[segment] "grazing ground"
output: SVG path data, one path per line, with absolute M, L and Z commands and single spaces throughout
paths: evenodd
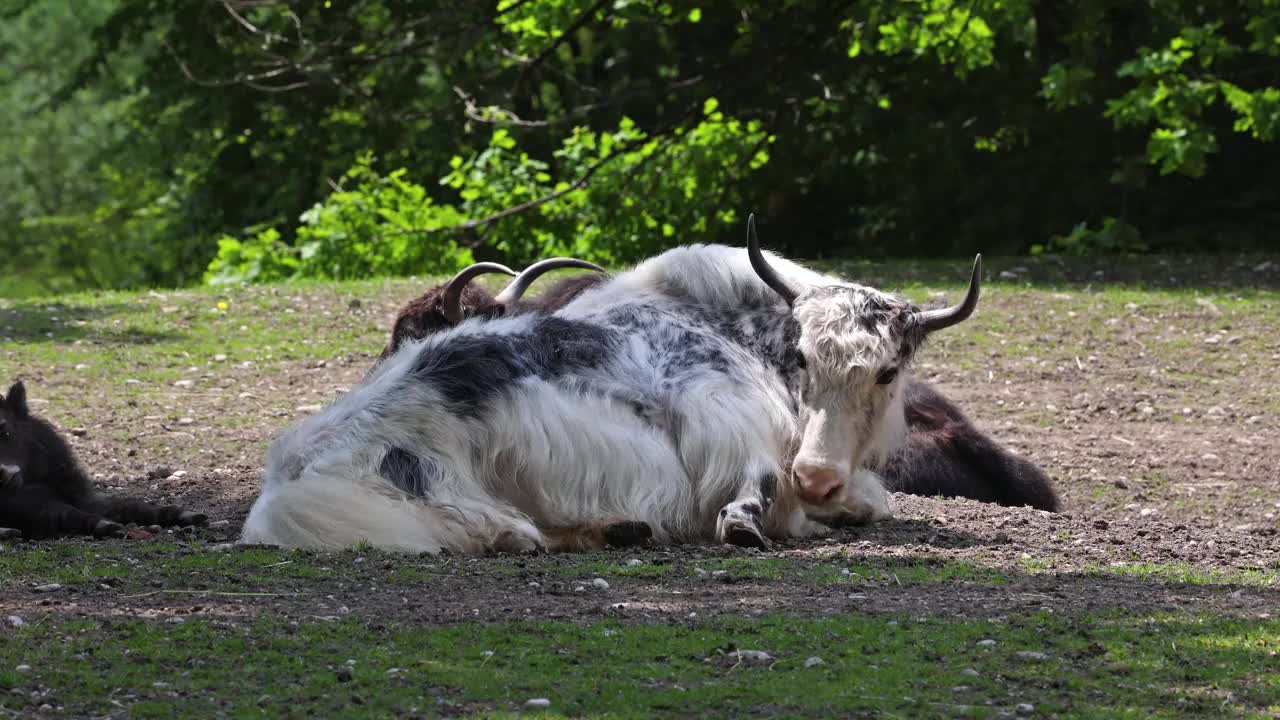
M 936 383 L 994 437 L 1044 466 L 1057 482 L 1067 508 L 1060 514 L 896 494 L 897 519 L 762 553 L 722 547 L 679 547 L 573 556 L 485 558 L 392 556 L 359 548 L 329 555 L 230 545 L 256 492 L 261 459 L 274 431 L 315 411 L 361 378 L 381 347 L 391 315 L 425 280 L 71 296 L 30 302 L 0 302 L 0 381 L 26 379 L 34 409 L 62 427 L 100 486 L 210 512 L 212 527 L 188 532 L 134 530 L 126 541 L 5 542 L 0 555 L 0 715 L 31 717 L 398 717 L 442 715 L 880 717 L 1280 717 L 1280 258 L 1071 261 L 989 260 L 989 283 L 975 319 L 937 337 L 920 353 L 917 374 Z M 968 263 L 837 264 L 844 274 L 924 300 L 958 294 Z

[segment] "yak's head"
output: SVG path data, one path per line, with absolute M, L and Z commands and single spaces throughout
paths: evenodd
M 0 397 L 0 490 L 15 488 L 25 476 L 27 481 L 41 481 L 59 469 L 74 466 L 75 461 L 70 449 L 52 425 L 30 413 L 25 385 L 19 380 L 11 386 L 6 394 Z
M 0 397 L 0 466 L 12 466 L 16 468 L 27 464 L 27 452 L 25 440 L 29 434 L 31 420 L 26 398 L 26 392 L 24 384 L 20 381 L 13 384 L 6 395 Z
M 913 355 L 929 333 L 963 322 L 976 308 L 980 291 L 981 255 L 976 258 L 967 294 L 959 305 L 935 310 L 921 310 L 903 298 L 854 283 L 807 287 L 783 276 L 771 266 L 760 249 L 752 218 L 748 230 L 749 258 L 757 276 L 787 301 L 799 329 L 797 348 L 802 358 L 799 386 L 801 440 L 792 468 L 798 495 L 808 505 L 825 515 L 860 499 L 845 497 L 854 471 L 880 460 L 878 454 L 890 450 L 886 437 L 902 430 L 894 424 L 901 416 L 902 388 Z
M 432 288 L 400 310 L 394 323 L 390 341 L 380 356 L 379 362 L 397 351 L 402 344 L 454 327 L 465 319 L 475 317 L 497 318 L 505 315 L 517 303 L 534 280 L 549 271 L 561 268 L 591 269 L 603 273 L 604 269 L 595 264 L 573 258 L 551 258 L 531 265 L 519 274 L 498 263 L 484 262 L 474 264 L 464 269 L 447 282 Z M 470 281 L 487 273 L 502 273 L 515 277 L 496 297 Z

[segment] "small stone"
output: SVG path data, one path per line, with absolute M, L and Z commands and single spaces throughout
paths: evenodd
M 1096 529 L 1101 530 L 1105 530 L 1109 527 L 1109 523 L 1105 520 L 1100 519 L 1094 521 L 1093 526 Z
M 551 704 L 550 700 L 546 698 L 532 698 L 524 702 L 524 707 L 536 709 L 539 708 L 548 708 Z
M 173 382 L 173 387 L 184 388 L 189 388 L 194 385 L 194 381 L 189 379 L 184 379 Z
M 148 470 L 145 476 L 147 480 L 152 481 L 165 478 L 173 474 L 174 470 L 167 466 L 161 465 Z
M 600 590 L 609 590 L 609 583 L 602 578 L 597 578 L 592 579 L 591 584 L 592 586 Z
M 1033 705 L 1028 703 L 1021 703 L 1015 706 L 1015 712 L 1021 715 L 1027 715 L 1033 713 L 1035 709 Z
M 804 661 L 804 668 L 811 668 L 816 666 L 825 664 L 823 659 L 817 656 L 813 656 L 808 658 Z
M 642 560 L 634 558 L 627 560 L 626 565 L 632 567 L 640 566 L 644 564 Z
M 79 437 L 83 437 L 87 435 L 87 429 L 83 428 L 74 428 L 69 431 L 73 436 Z
M 45 584 L 39 585 L 34 588 L 35 592 L 42 593 L 49 593 L 61 590 L 63 586 L 57 583 L 49 583 Z
M 223 362 L 227 360 L 228 356 L 224 354 L 215 354 L 212 359 L 217 362 Z
M 32 670 L 31 665 L 21 664 L 15 667 L 15 672 L 22 673 L 27 673 Z
M 182 624 L 186 622 L 186 618 L 179 616 L 175 616 L 167 619 L 166 622 L 169 624 Z
M 1019 659 L 1030 661 L 1043 661 L 1048 660 L 1048 656 L 1044 653 L 1035 651 L 1019 651 L 1014 654 Z
M 296 412 L 309 414 L 318 412 L 323 409 L 323 406 L 318 404 L 309 404 L 307 405 L 300 405 L 295 408 Z
M 976 669 L 972 668 L 964 668 L 960 674 L 970 677 L 978 677 L 980 674 Z
M 1158 511 L 1153 508 L 1144 508 L 1139 511 L 1139 516 L 1144 517 L 1148 517 L 1157 513 Z
M 983 639 L 976 642 L 976 645 L 980 647 L 993 647 L 998 643 L 993 639 Z
M 189 426 L 194 424 L 194 419 L 190 417 L 181 417 L 176 421 L 177 425 L 182 426 Z
M 337 681 L 341 683 L 350 682 L 353 678 L 352 670 L 347 665 L 339 668 L 335 673 Z
M 6 618 L 6 624 L 10 627 L 16 628 L 24 626 L 27 623 L 19 616 L 15 615 L 11 615 Z
M 208 527 L 213 528 L 220 528 L 228 526 L 231 521 L 224 519 L 215 521 L 209 523 Z

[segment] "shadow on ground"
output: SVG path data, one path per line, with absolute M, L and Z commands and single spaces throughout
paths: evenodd
M 136 303 L 75 304 L 63 302 L 43 302 L 31 300 L 16 303 L 9 307 L 0 309 L 0 338 L 25 343 L 65 343 L 85 339 L 110 344 L 145 345 L 182 340 L 185 336 L 181 333 L 168 330 L 152 330 L 126 325 L 100 327 L 101 320 L 114 317 L 127 318 L 155 312 L 155 308 Z

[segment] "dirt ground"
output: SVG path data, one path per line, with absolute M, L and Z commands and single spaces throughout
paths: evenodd
M 988 617 L 1023 608 L 1217 608 L 1261 615 L 1280 609 L 1280 588 L 1271 583 L 1232 583 L 1230 576 L 1280 572 L 1280 316 L 1274 296 L 1238 301 L 1230 288 L 1185 295 L 1141 294 L 1119 299 L 1077 285 L 1051 292 L 1009 285 L 989 289 L 972 327 L 939 338 L 921 353 L 916 375 L 935 383 L 996 439 L 1041 465 L 1054 478 L 1066 509 L 1059 514 L 961 501 L 895 495 L 897 519 L 811 542 L 792 542 L 763 553 L 718 547 L 659 548 L 608 553 L 606 563 L 672 564 L 674 571 L 655 576 L 610 575 L 604 591 L 566 570 L 571 557 L 484 560 L 416 558 L 404 560 L 428 578 L 427 583 L 387 580 L 393 560 L 348 553 L 314 558 L 334 575 L 323 583 L 305 577 L 273 586 L 271 597 L 189 594 L 170 582 L 141 597 L 106 584 L 76 585 L 50 598 L 25 585 L 0 589 L 0 614 L 33 609 L 87 616 L 199 614 L 232 618 L 251 615 L 266 605 L 290 618 L 324 618 L 347 612 L 418 623 L 524 618 L 678 620 L 736 613 L 918 612 Z M 395 284 L 363 294 L 358 309 L 343 292 L 320 290 L 295 293 L 300 312 L 324 309 L 332 322 L 355 326 L 369 345 L 327 358 L 273 363 L 192 361 L 192 383 L 128 400 L 80 387 L 70 367 L 27 367 L 37 410 L 76 397 L 96 410 L 70 440 L 101 485 L 209 512 L 213 528 L 165 538 L 202 545 L 232 541 L 257 491 L 261 459 L 272 434 L 358 382 L 380 348 L 376 339 L 410 286 Z M 716 574 L 697 571 L 700 561 L 785 558 L 802 567 L 843 563 L 887 568 L 884 574 L 848 582 L 795 582 L 731 570 Z M 907 560 L 944 565 L 964 562 L 1003 578 L 902 583 L 892 569 Z M 1148 564 L 1225 574 L 1225 582 L 1208 583 L 1097 570 Z M 102 543 L 129 547 L 149 542 L 144 539 Z

